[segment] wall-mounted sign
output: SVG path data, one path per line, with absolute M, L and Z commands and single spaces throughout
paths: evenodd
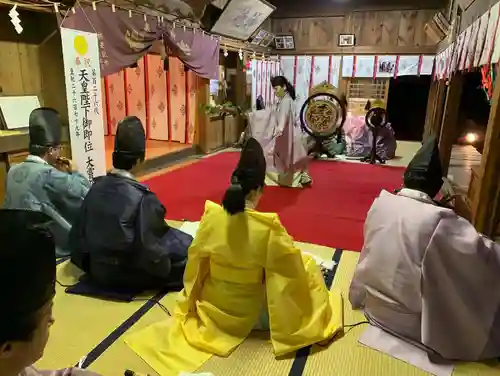
M 339 35 L 338 46 L 341 47 L 351 47 L 355 45 L 355 35 L 353 34 L 341 34 Z

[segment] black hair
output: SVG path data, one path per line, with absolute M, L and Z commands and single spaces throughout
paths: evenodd
M 290 83 L 286 77 L 282 76 L 275 76 L 271 78 L 271 85 L 273 88 L 279 86 L 285 87 L 287 92 L 294 101 L 296 98 L 296 94 L 295 89 L 291 83 Z
M 46 146 L 34 145 L 30 144 L 28 148 L 28 151 L 31 155 L 39 157 L 43 157 L 48 153 L 49 149 L 50 148 Z
M 231 184 L 229 188 L 227 189 L 223 198 L 222 204 L 224 208 L 230 215 L 234 215 L 239 213 L 244 212 L 246 204 L 246 197 L 248 193 L 245 194 L 244 190 L 242 185 L 238 184 Z
M 222 201 L 222 205 L 229 214 L 233 215 L 244 212 L 246 204 L 246 197 L 253 191 L 262 189 L 264 186 L 266 170 L 266 162 L 262 148 L 258 142 L 254 138 L 250 138 L 246 143 L 242 151 L 239 163 L 231 178 L 231 184 L 225 193 Z
M 261 182 L 254 181 L 247 184 L 236 183 L 232 183 L 225 193 L 222 203 L 222 205 L 227 212 L 231 215 L 233 215 L 244 212 L 246 205 L 246 198 L 251 191 L 262 189 L 264 185 L 265 176 Z
M 39 316 L 38 312 L 33 313 L 21 316 L 17 316 L 7 322 L 0 323 L 0 346 L 8 342 L 28 342 L 32 340 L 34 333 L 39 325 Z
M 115 151 L 112 155 L 112 159 L 113 167 L 117 169 L 128 171 L 132 170 L 138 163 L 142 162 L 145 158 L 145 154 L 143 153 L 140 155 L 133 153 Z
M 262 95 L 259 95 L 256 100 L 256 109 L 257 111 L 265 109 L 265 106 L 264 101 Z

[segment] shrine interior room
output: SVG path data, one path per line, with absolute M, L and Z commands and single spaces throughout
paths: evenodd
M 0 221 L 0 376 L 500 376 L 500 86 L 496 81 L 500 67 L 500 0 L 0 0 L 0 215 L 38 216 L 37 223 L 20 220 L 26 240 L 11 228 L 10 220 Z M 135 115 L 144 127 L 146 154 L 142 162 L 142 130 L 137 122 L 127 122 L 122 145 L 114 145 L 120 120 Z M 75 80 L 75 73 L 91 73 L 94 80 Z

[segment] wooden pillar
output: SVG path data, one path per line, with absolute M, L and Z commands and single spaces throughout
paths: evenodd
M 492 105 L 486 133 L 485 141 L 479 175 L 481 178 L 478 191 L 473 202 L 474 224 L 478 231 L 488 236 L 492 237 L 496 235 L 499 218 L 500 174 L 499 176 L 500 166 L 500 107 L 498 103 L 500 99 L 500 84 L 496 84 L 494 89 L 493 96 L 491 101 Z
M 424 132 L 422 136 L 422 140 L 425 141 L 431 134 L 432 136 L 434 113 L 436 108 L 435 104 L 438 93 L 438 89 L 439 81 L 433 81 L 430 86 L 427 105 L 426 110 L 426 115 L 424 127 Z
M 439 138 L 441 134 L 441 129 L 444 110 L 445 101 L 447 93 L 447 80 L 438 80 L 437 83 L 435 98 L 432 104 L 432 116 L 430 126 L 430 134 L 434 134 Z
M 198 77 L 198 84 L 196 94 L 196 103 L 198 103 L 197 116 L 195 124 L 196 127 L 194 144 L 198 145 L 203 152 L 207 151 L 207 146 L 209 135 L 208 136 L 209 131 L 210 121 L 209 116 L 205 112 L 204 105 L 210 103 L 210 80 L 204 78 Z
M 439 145 L 442 167 L 443 165 L 443 175 L 447 177 L 452 149 L 458 135 L 458 126 L 460 103 L 463 79 L 462 75 L 459 73 L 453 76 L 450 81 L 447 90 L 446 98 L 439 140 Z

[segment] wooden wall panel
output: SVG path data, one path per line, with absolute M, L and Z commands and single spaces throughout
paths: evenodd
M 295 17 L 299 18 L 340 16 L 354 12 L 374 12 L 398 10 L 399 11 L 417 9 L 432 9 L 436 10 L 444 8 L 449 0 L 347 0 L 310 0 L 306 2 L 303 0 L 272 0 L 272 3 L 277 7 L 276 11 L 272 13 L 272 18 L 288 18 Z
M 149 125 L 149 138 L 157 140 L 169 140 L 168 108 L 167 83 L 167 76 L 163 66 L 163 61 L 159 55 L 147 55 L 148 82 L 149 81 L 148 87 Z
M 380 12 L 382 19 L 381 30 L 381 34 L 380 45 L 396 45 L 398 42 L 400 24 L 401 16 L 401 12 L 397 11 L 389 11 L 387 12 Z
M 463 4 L 461 4 L 463 11 L 461 21 L 461 26 L 460 30 L 463 31 L 474 22 L 490 9 L 492 6 L 498 2 L 498 0 L 471 0 L 467 1 L 462 1 Z
M 55 108 L 60 114 L 64 125 L 68 123 L 66 95 L 65 87 L 61 41 L 56 18 L 53 14 L 20 11 L 24 29 L 23 33 L 19 35 L 15 32 L 8 16 L 9 8 L 0 8 L 0 95 L 38 95 L 41 105 Z
M 413 46 L 415 38 L 415 33 L 418 11 L 408 11 L 406 12 L 402 12 L 399 26 L 398 39 L 398 46 Z
M 146 132 L 147 131 L 146 110 L 146 99 L 145 78 L 144 59 L 142 58 L 137 61 L 137 67 L 133 68 L 127 68 L 124 70 L 125 74 L 126 84 L 127 85 L 126 90 L 127 116 L 135 116 L 140 119 Z
M 433 9 L 421 10 L 386 11 L 372 12 L 353 12 L 343 16 L 339 16 L 308 18 L 281 18 L 272 20 L 272 30 L 276 33 L 292 33 L 295 37 L 296 50 L 292 54 L 337 53 L 376 53 L 411 54 L 434 52 L 434 45 L 426 35 L 423 27 L 437 11 Z M 351 33 L 356 35 L 356 46 L 354 50 L 338 47 L 338 36 L 343 33 Z

